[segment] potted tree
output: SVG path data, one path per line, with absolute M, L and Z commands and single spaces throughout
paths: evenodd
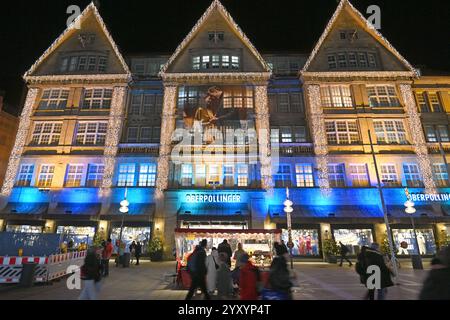
M 339 254 L 339 248 L 335 240 L 333 239 L 326 239 L 323 246 L 325 261 L 331 263 L 337 263 L 337 257 Z
M 158 261 L 162 261 L 163 255 L 163 243 L 161 239 L 157 237 L 154 237 L 149 243 L 149 250 L 150 260 L 154 262 Z

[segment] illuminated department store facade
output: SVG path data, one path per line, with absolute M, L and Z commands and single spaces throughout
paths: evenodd
M 449 177 L 444 159 L 450 145 L 447 115 L 450 111 L 450 77 L 422 76 L 380 35 L 348 1 L 341 2 L 312 52 L 307 54 L 260 54 L 218 1 L 214 1 L 172 55 L 122 56 L 93 4 L 89 5 L 79 18 L 81 29 L 70 26 L 23 76 L 29 87 L 16 140 L 1 193 L 0 206 L 1 231 L 68 233 L 93 236 L 97 231 L 116 238 L 124 218 L 124 239 L 146 241 L 155 235 L 164 238 L 167 258 L 176 244 L 181 247 L 211 233 L 234 231 L 260 234 L 281 232 L 286 239 L 286 218 L 283 208 L 287 186 L 295 206 L 292 214 L 294 255 L 321 257 L 323 240 L 332 237 L 349 245 L 355 254 L 361 245 L 383 241 L 386 234 L 371 146 L 375 154 L 395 243 L 408 242 L 404 255 L 413 251 L 409 217 L 404 213 L 405 189 L 424 195 L 443 194 L 416 201 L 419 249 L 422 254 L 433 254 L 439 241 L 447 237 L 450 225 L 447 192 Z M 225 137 L 228 129 L 243 133 L 219 144 L 217 136 L 204 134 L 199 142 L 192 137 L 206 128 L 213 128 Z M 119 212 L 120 202 L 127 194 L 130 212 L 124 216 Z M 251 233 L 245 240 L 257 248 L 261 239 Z M 177 160 L 172 155 L 174 147 L 185 156 Z

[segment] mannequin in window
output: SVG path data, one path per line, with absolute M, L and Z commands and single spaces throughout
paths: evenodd
M 420 232 L 417 232 L 417 240 L 419 248 L 419 253 L 422 255 L 426 254 L 427 250 L 426 249 L 426 243 L 425 238 L 422 232 L 418 231 Z

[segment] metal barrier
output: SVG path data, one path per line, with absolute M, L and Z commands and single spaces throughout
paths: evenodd
M 19 283 L 22 271 L 22 263 L 28 263 L 32 262 L 37 263 L 35 271 L 35 282 L 48 282 L 64 276 L 67 274 L 67 268 L 71 265 L 76 265 L 81 267 L 84 261 L 86 255 L 86 251 L 82 251 L 80 252 L 73 252 L 62 254 L 52 255 L 48 257 L 0 257 L 0 283 Z

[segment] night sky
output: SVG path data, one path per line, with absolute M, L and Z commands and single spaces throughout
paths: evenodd
M 77 4 L 83 9 L 91 1 L 62 0 L 32 1 L 17 0 L 0 2 L 0 90 L 6 90 L 7 111 L 16 112 L 21 108 L 24 85 L 21 76 L 61 33 L 65 28 L 68 15 L 65 11 L 70 4 Z M 115 40 L 124 54 L 139 53 L 172 53 L 210 4 L 212 0 L 101 0 L 100 12 Z M 309 53 L 335 10 L 338 0 L 222 0 L 223 4 L 259 51 L 263 53 L 284 51 Z M 398 0 L 350 0 L 364 15 L 367 7 L 373 4 L 380 5 L 382 14 L 381 32 L 413 65 L 441 71 L 446 73 L 450 73 L 450 1 L 446 0 L 408 1 Z

